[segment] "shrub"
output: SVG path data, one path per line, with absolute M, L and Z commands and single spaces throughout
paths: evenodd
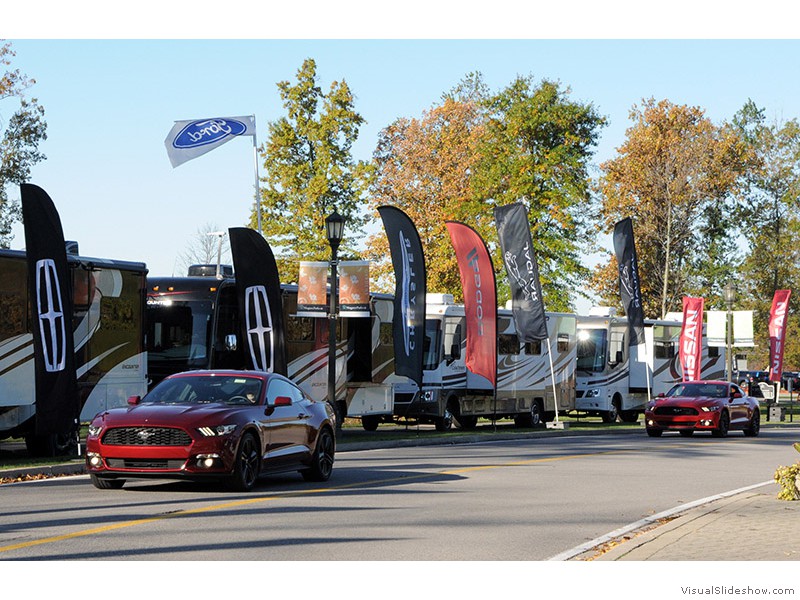
M 796 463 L 788 466 L 780 466 L 775 470 L 774 479 L 782 488 L 778 494 L 778 499 L 791 501 L 800 500 L 800 460 Z M 796 443 L 792 446 L 800 453 L 800 443 Z

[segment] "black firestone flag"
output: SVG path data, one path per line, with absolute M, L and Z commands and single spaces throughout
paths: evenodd
M 233 258 L 240 317 L 243 337 L 246 343 L 246 356 L 251 369 L 287 375 L 287 358 L 280 283 L 276 262 L 272 251 L 267 241 L 256 231 L 246 228 L 229 228 L 231 253 Z
M 635 248 L 632 222 L 631 218 L 626 218 L 616 224 L 613 238 L 616 257 L 618 263 L 620 292 L 622 303 L 628 319 L 630 344 L 632 346 L 644 343 L 644 316 L 641 295 L 637 261 Z
M 515 203 L 510 205 L 495 207 L 494 214 L 502 254 L 511 289 L 513 314 L 518 336 L 523 343 L 548 339 L 547 324 L 536 256 L 532 244 L 527 212 L 523 204 Z
M 389 243 L 396 283 L 394 301 L 393 330 L 396 374 L 408 377 L 414 381 L 421 387 L 423 366 L 423 344 L 425 332 L 426 294 L 426 271 L 423 250 L 418 233 L 413 223 L 407 215 L 397 208 L 389 206 L 380 206 L 378 211 L 382 219 Z
M 68 432 L 75 428 L 81 410 L 76 373 L 72 324 L 73 320 L 72 281 L 67 259 L 65 242 L 59 215 L 51 199 L 43 189 L 31 184 L 21 184 L 21 195 L 28 273 L 28 286 L 32 315 L 36 397 L 36 434 L 44 435 Z

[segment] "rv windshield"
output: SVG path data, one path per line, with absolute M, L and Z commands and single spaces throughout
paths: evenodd
M 423 363 L 424 370 L 435 370 L 441 360 L 441 337 L 440 322 L 437 320 L 426 319 L 425 326 L 424 354 Z
M 179 302 L 173 301 L 164 304 L 148 303 L 147 312 L 147 348 L 149 360 L 155 363 L 168 363 L 172 365 L 172 373 L 178 365 L 188 368 L 202 368 L 207 367 L 212 305 L 210 301 Z
M 607 331 L 604 329 L 578 329 L 577 360 L 577 369 L 580 371 L 595 372 L 602 372 L 605 367 L 605 361 L 607 350 Z

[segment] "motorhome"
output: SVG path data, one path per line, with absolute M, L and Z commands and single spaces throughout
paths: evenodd
M 240 324 L 235 279 L 224 274 L 230 272 L 222 268 L 223 279 L 210 276 L 149 278 L 147 297 L 147 334 L 148 370 L 153 384 L 175 372 L 197 369 L 245 368 L 244 344 L 240 343 Z M 347 417 L 361 418 L 364 428 L 376 428 L 381 420 L 391 417 L 396 397 L 415 393 L 416 384 L 395 374 L 392 327 L 392 296 L 371 294 L 369 317 L 343 317 L 337 319 L 336 378 L 336 401 L 346 404 Z M 316 400 L 328 400 L 328 319 L 297 315 L 297 285 L 281 285 L 289 377 Z
M 633 346 L 629 344 L 628 318 L 616 316 L 613 309 L 596 307 L 589 316 L 579 316 L 578 321 L 576 412 L 601 417 L 604 422 L 636 422 L 645 409 L 648 398 L 665 392 L 682 379 L 679 357 L 679 341 L 683 321 L 673 320 L 644 320 L 645 343 Z M 707 346 L 704 326 L 701 374 L 702 379 L 725 379 L 725 349 Z
M 73 322 L 74 347 L 79 395 L 82 407 L 80 420 L 87 421 L 100 411 L 125 404 L 129 396 L 144 394 L 146 387 L 146 358 L 144 350 L 144 293 L 147 270 L 145 264 L 77 256 L 77 244 L 71 243 L 68 247 L 68 263 L 70 268 L 74 309 Z M 30 453 L 38 455 L 61 454 L 75 444 L 75 431 L 45 436 L 36 434 L 36 397 L 31 300 L 28 292 L 26 255 L 24 251 L 0 250 L 0 439 L 23 436 Z
M 522 343 L 517 335 L 511 309 L 499 309 L 498 319 L 497 393 L 486 381 L 470 372 L 465 365 L 466 334 L 464 305 L 455 303 L 452 294 L 428 294 L 426 300 L 426 336 L 422 394 L 400 399 L 395 404 L 395 416 L 432 423 L 440 430 L 448 429 L 453 421 L 465 429 L 473 428 L 481 417 L 491 419 L 512 418 L 518 426 L 535 426 L 574 409 L 575 396 L 576 336 L 577 315 L 562 313 L 546 313 L 552 369 L 548 355 L 547 341 Z

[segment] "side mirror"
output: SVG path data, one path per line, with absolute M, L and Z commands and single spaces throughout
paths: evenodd
M 292 398 L 285 396 L 278 396 L 273 399 L 267 399 L 267 405 L 265 409 L 264 414 L 268 416 L 274 413 L 276 407 L 283 406 L 290 406 L 292 403 Z
M 666 395 L 663 391 L 656 396 L 658 398 L 662 398 L 666 397 Z
M 739 392 L 734 392 L 731 394 L 731 398 L 734 399 L 742 398 L 744 396 Z
M 238 342 L 236 334 L 229 334 L 224 337 L 226 351 L 236 351 L 238 347 Z
M 133 396 L 130 396 L 127 400 L 128 405 L 133 406 L 134 406 L 138 405 L 141 401 L 141 397 L 137 395 Z

